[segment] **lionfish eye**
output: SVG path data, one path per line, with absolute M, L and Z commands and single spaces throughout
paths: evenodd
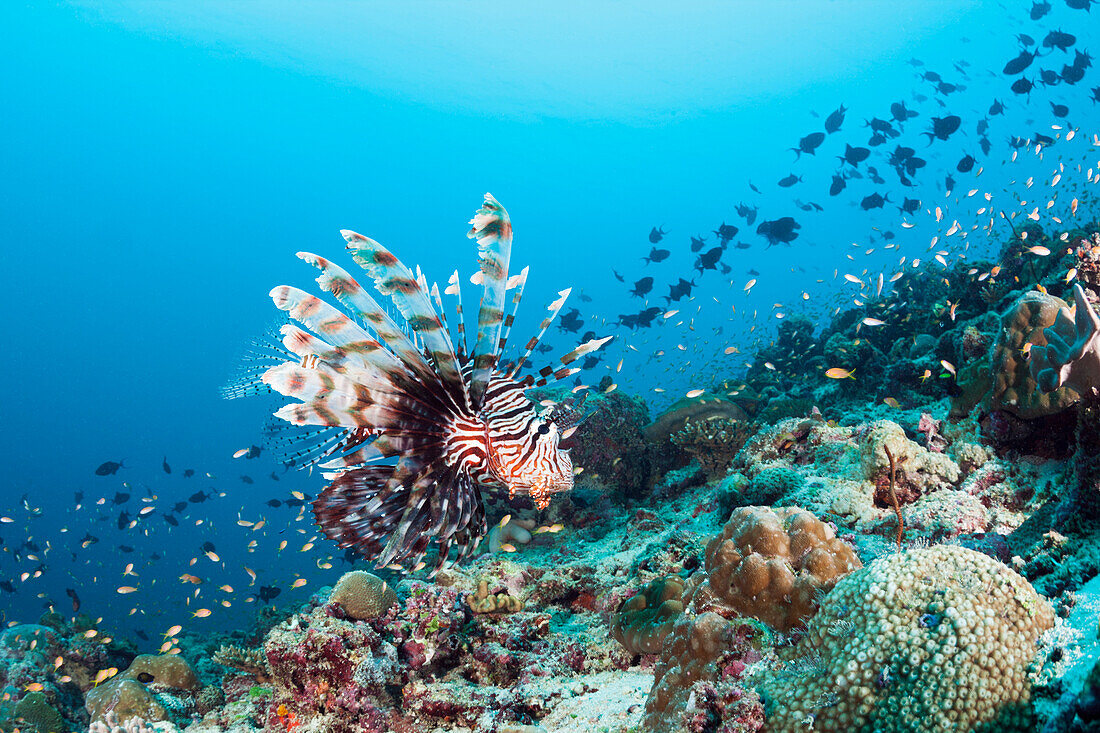
M 538 433 L 544 435 L 549 433 L 550 429 L 548 423 L 541 423 L 537 429 Z

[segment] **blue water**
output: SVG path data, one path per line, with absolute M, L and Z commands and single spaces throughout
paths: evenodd
M 237 589 L 207 622 L 231 627 L 245 616 L 249 566 L 292 601 L 334 578 L 342 566 L 318 568 L 337 548 L 321 538 L 312 553 L 298 551 L 317 531 L 293 509 L 266 507 L 263 501 L 321 489 L 321 477 L 285 473 L 269 459 L 233 460 L 233 452 L 260 440 L 265 404 L 222 400 L 218 392 L 248 340 L 276 316 L 266 292 L 281 282 L 311 287 L 313 272 L 293 255 L 307 249 L 345 264 L 341 227 L 372 236 L 438 281 L 476 267 L 465 224 L 488 190 L 509 209 L 516 232 L 513 266 L 532 266 L 516 339 L 523 342 L 559 289 L 570 286 L 585 324 L 577 334 L 552 333 L 555 355 L 570 349 L 585 331 L 618 337 L 584 383 L 607 376 L 660 407 L 686 391 L 735 375 L 774 334 L 777 313 L 825 318 L 852 299 L 842 275 L 891 275 L 900 255 L 930 259 L 931 208 L 946 199 L 945 176 L 958 180 L 954 192 L 1019 190 L 1026 166 L 1048 172 L 1054 161 L 1010 164 L 1009 138 L 1078 125 L 1078 151 L 1096 131 L 1095 69 L 1080 81 L 1014 95 L 1002 68 L 1021 48 L 1017 33 L 1042 38 L 1057 27 L 1077 35 L 1076 49 L 1098 48 L 1095 18 L 1059 3 L 1039 22 L 1027 18 L 1030 2 L 765 2 L 554 4 L 533 8 L 489 2 L 392 4 L 186 3 L 7 2 L 0 6 L 0 244 L 7 341 L 0 432 L 4 449 L 0 573 L 17 591 L 0 594 L 5 619 L 32 619 L 50 602 L 67 612 L 66 588 L 78 589 L 87 611 L 126 628 L 156 630 L 185 617 L 190 586 L 177 580 L 183 572 L 205 577 L 204 604 L 224 582 Z M 870 117 L 887 119 L 896 100 L 919 113 L 870 157 L 885 181 L 854 180 L 835 198 L 827 190 L 845 144 L 867 145 Z M 688 237 L 710 233 L 724 221 L 738 225 L 748 249 L 729 249 L 721 258 L 731 271 L 694 272 Z M 803 225 L 792 245 L 770 248 L 734 211 L 741 201 L 760 207 L 759 221 L 792 215 Z M 788 151 L 842 103 L 849 109 L 844 124 L 812 157 Z M 903 230 L 896 204 L 865 212 L 858 204 L 872 192 L 922 199 L 919 226 Z M 157 510 L 132 529 L 118 530 L 111 496 L 124 489 L 133 515 L 141 495 L 155 494 Z M 912 146 L 928 163 L 905 189 L 883 159 L 898 144 Z M 177 529 L 159 518 L 169 505 L 202 489 L 225 494 L 189 508 Z M 651 304 L 662 308 L 655 327 L 633 331 L 616 321 Z M 959 133 L 929 146 L 930 117 L 960 115 Z M 976 126 L 996 98 L 1007 112 L 990 120 L 991 153 L 981 154 Z M 695 280 L 694 300 L 668 305 L 661 297 L 679 276 Z M 666 228 L 669 260 L 644 265 L 654 226 Z M 1073 62 L 1073 49 L 1040 57 L 1023 75 Z M 967 89 L 944 95 L 918 75 L 930 69 Z M 114 592 L 129 561 L 139 575 L 139 592 L 122 597 Z M 627 294 L 627 286 L 648 274 L 657 278 L 648 303 Z M 970 236 L 969 256 L 993 251 L 1001 239 Z M 982 177 L 954 170 L 964 153 L 978 157 Z M 123 459 L 117 476 L 94 476 L 100 462 Z M 236 522 L 268 520 L 266 537 Z M 201 555 L 202 541 L 216 542 L 218 563 Z M 775 184 L 791 172 L 804 178 L 790 189 Z M 1050 102 L 1068 105 L 1068 119 L 1054 118 Z M 802 212 L 793 199 L 821 204 L 821 212 Z M 42 550 L 12 553 L 28 537 Z M 85 549 L 79 542 L 89 531 L 101 541 Z M 963 200 L 953 215 L 977 208 Z

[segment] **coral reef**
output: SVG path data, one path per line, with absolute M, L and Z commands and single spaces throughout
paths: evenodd
M 704 613 L 698 616 L 686 615 L 677 619 L 654 671 L 654 683 L 646 704 L 645 727 L 651 731 L 696 731 L 713 730 L 728 733 L 747 733 L 764 729 L 764 708 L 757 693 L 743 679 L 747 666 L 761 659 L 757 644 L 762 634 L 760 627 L 741 620 L 730 621 L 714 613 Z
M 745 442 L 755 431 L 755 427 L 745 421 L 722 417 L 713 417 L 706 419 L 689 419 L 680 430 L 671 435 L 671 442 L 695 458 L 700 464 L 707 477 L 712 480 L 722 477 L 730 466 L 734 458 Z

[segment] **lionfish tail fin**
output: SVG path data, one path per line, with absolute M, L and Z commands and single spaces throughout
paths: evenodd
M 478 315 L 478 331 L 473 353 L 473 368 L 470 383 L 471 403 L 475 410 L 481 407 L 491 374 L 499 358 L 499 343 L 504 316 L 503 311 L 512 241 L 512 227 L 506 210 L 487 192 L 483 204 L 470 222 L 471 226 L 467 236 L 477 240 L 479 251 L 480 277 L 484 289 Z

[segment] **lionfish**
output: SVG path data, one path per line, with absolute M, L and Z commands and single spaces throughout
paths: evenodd
M 289 465 L 319 467 L 330 483 L 312 503 L 315 520 L 326 536 L 376 562 L 377 568 L 395 564 L 418 567 L 434 541 L 439 556 L 434 573 L 446 565 L 452 546 L 458 550 L 455 564 L 471 553 L 487 531 L 482 490 L 507 489 L 510 498 L 525 493 L 543 510 L 553 494 L 573 488 L 574 470 L 568 451 L 558 447 L 584 417 L 580 399 L 551 403 L 539 410 L 524 392 L 578 373 L 570 364 L 602 347 L 611 338 L 591 339 L 560 358 L 560 364 L 520 378 L 519 373 L 571 292 L 563 290 L 520 357 L 507 365 L 501 359 L 528 276 L 528 268 L 509 278 L 512 229 L 507 211 L 488 193 L 466 236 L 477 240 L 480 270 L 471 280 L 483 286 L 473 351 L 467 350 L 458 271 L 451 276 L 443 293 L 457 296 L 456 344 L 451 338 L 437 284 L 429 287 L 418 266 L 415 274 L 378 242 L 349 230 L 341 231 L 354 261 L 366 271 L 380 294 L 390 298 L 402 325 L 344 270 L 320 256 L 299 251 L 298 257 L 322 271 L 316 281 L 343 306 L 342 310 L 295 287 L 282 285 L 270 291 L 275 305 L 300 325 L 287 321 L 271 344 L 260 344 L 247 359 L 242 378 L 224 391 L 230 397 L 274 391 L 297 400 L 277 410 L 274 444 Z M 506 292 L 513 289 L 510 314 L 504 315 Z M 279 426 L 316 426 L 286 433 Z

